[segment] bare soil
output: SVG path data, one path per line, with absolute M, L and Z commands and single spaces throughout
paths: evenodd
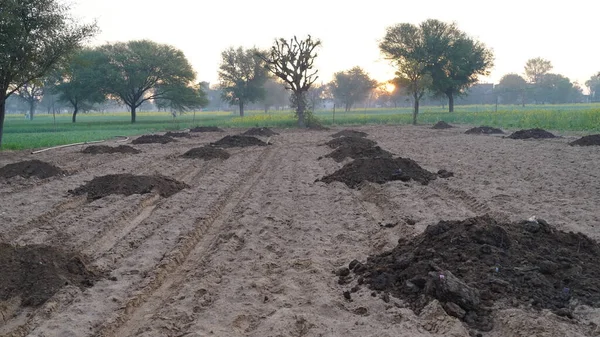
M 224 148 L 242 147 L 259 146 L 265 146 L 268 144 L 263 141 L 255 137 L 248 136 L 228 135 L 217 141 L 211 144 L 212 146 Z
M 182 157 L 188 158 L 209 160 L 216 159 L 221 159 L 225 160 L 229 158 L 230 154 L 226 151 L 222 149 L 208 146 L 197 148 L 193 148 L 184 153 Z
M 439 121 L 431 128 L 434 129 L 448 129 L 453 128 L 453 126 L 444 121 Z
M 537 128 L 534 129 L 520 130 L 513 133 L 506 138 L 515 139 L 542 139 L 555 138 L 557 137 L 553 134 L 545 130 Z
M 89 182 L 69 192 L 74 195 L 81 195 L 86 194 L 88 200 L 95 200 L 113 194 L 120 194 L 128 196 L 134 194 L 143 194 L 150 193 L 154 191 L 163 197 L 169 197 L 174 194 L 187 187 L 186 184 L 164 176 L 149 176 L 126 174 L 114 174 L 94 178 Z
M 262 128 L 252 128 L 242 133 L 242 135 L 251 136 L 262 136 L 269 137 L 280 134 L 278 133 L 273 131 L 269 128 L 265 127 L 260 127 Z
M 144 135 L 137 138 L 132 141 L 132 144 L 150 144 L 154 143 L 165 144 L 172 142 L 176 142 L 177 141 L 173 138 L 168 136 L 162 135 Z
M 109 146 L 105 145 L 91 145 L 82 150 L 82 153 L 95 154 L 107 154 L 118 153 L 133 154 L 137 154 L 141 152 L 141 151 L 130 146 L 126 145 L 120 145 L 116 147 Z
M 504 132 L 500 129 L 487 126 L 482 126 L 478 127 L 472 128 L 466 131 L 465 134 L 504 134 Z
M 64 174 L 65 172 L 58 167 L 48 163 L 38 160 L 29 160 L 20 162 L 8 164 L 0 168 L 0 177 L 11 178 L 18 176 L 26 178 L 36 177 L 42 179 Z
M 599 241 L 600 151 L 568 145 L 581 135 L 568 133 L 550 141 L 521 142 L 499 137 L 475 137 L 463 133 L 469 128 L 461 125 L 441 132 L 428 126 L 373 125 L 353 128 L 366 134 L 383 149 L 413 160 L 428 172 L 453 171 L 452 178 L 431 180 L 427 185 L 412 181 L 393 180 L 382 184 L 364 182 L 356 190 L 336 181 L 328 184 L 318 180 L 341 169 L 348 161 L 316 160 L 333 151 L 326 144 L 333 132 L 284 129 L 271 146 L 229 147 L 229 160 L 192 160 L 180 156 L 191 148 L 209 146 L 227 134 L 241 134 L 245 129 L 200 133 L 168 145 L 145 145 L 142 153 L 90 156 L 74 146 L 33 154 L 28 151 L 5 151 L 0 154 L 0 167 L 37 158 L 70 173 L 51 179 L 0 178 L 0 242 L 27 249 L 41 245 L 70 253 L 84 261 L 86 269 L 103 276 L 88 287 L 74 280 L 59 288 L 39 306 L 24 306 L 21 298 L 0 287 L 0 336 L 156 337 L 195 336 L 331 336 L 470 337 L 480 333 L 485 337 L 528 336 L 560 337 L 597 336 L 600 329 L 600 310 L 581 298 L 595 298 L 595 269 L 583 263 L 589 240 Z M 370 289 L 366 282 L 355 291 L 359 276 L 348 270 L 350 283 L 340 284 L 340 271 L 355 259 L 366 266 L 368 259 L 410 247 L 449 263 L 438 265 L 449 284 L 460 285 L 455 279 L 478 290 L 482 306 L 460 319 L 464 296 L 449 301 L 442 295 L 425 297 L 428 303 L 419 312 L 406 294 Z M 156 193 L 112 194 L 93 200 L 67 193 L 98 177 L 117 174 L 169 177 L 189 186 L 165 199 Z M 492 229 L 479 221 L 468 230 L 460 221 L 488 214 L 507 234 L 509 247 L 490 238 L 491 253 L 470 251 L 485 244 L 476 242 L 473 228 Z M 508 260 L 500 266 L 497 278 L 510 283 L 505 299 L 498 299 L 504 290 L 501 281 L 490 300 L 481 295 L 495 284 L 468 283 L 491 257 Z M 545 291 L 561 278 L 572 279 L 564 309 L 556 306 L 557 300 Z M 522 231 L 521 223 L 533 216 L 546 220 L 552 228 L 551 233 Z M 443 221 L 457 227 L 435 235 L 426 229 Z M 463 243 L 467 261 L 458 260 L 456 239 Z M 491 331 L 474 331 L 485 320 L 492 325 Z M 515 274 L 523 265 L 531 265 L 520 279 Z M 438 282 L 435 288 L 443 294 L 451 289 Z M 516 248 L 522 253 L 521 261 L 512 259 Z M 558 300 L 566 288 L 557 282 Z M 0 262 L 1 275 L 11 262 Z M 428 235 L 432 237 L 421 246 L 414 245 Z M 470 258 L 473 271 L 465 271 Z M 546 249 L 550 254 L 533 255 Z M 425 268 L 425 260 L 414 265 Z M 105 145 L 121 145 L 111 141 Z
M 190 128 L 190 132 L 195 132 L 193 133 L 200 132 L 226 132 L 220 128 L 213 126 L 198 126 L 200 127 L 195 127 L 191 129 Z
M 343 130 L 331 135 L 331 137 L 335 138 L 344 137 L 366 137 L 369 135 L 366 133 L 361 131 L 351 130 Z
M 581 138 L 570 143 L 570 145 L 575 146 L 589 146 L 600 145 L 600 134 L 594 134 L 596 135 L 591 135 L 585 136 Z

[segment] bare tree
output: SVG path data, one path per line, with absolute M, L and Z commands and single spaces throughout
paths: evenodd
M 307 106 L 307 101 L 306 94 L 318 77 L 317 70 L 313 70 L 314 61 L 317 56 L 315 49 L 321 45 L 321 41 L 312 39 L 310 35 L 306 39 L 300 40 L 295 36 L 288 41 L 282 38 L 277 40 L 270 50 L 265 53 L 257 54 L 266 62 L 265 67 L 271 72 L 285 83 L 287 89 L 292 91 L 291 103 L 296 108 L 296 112 L 299 127 L 305 127 L 305 114 Z

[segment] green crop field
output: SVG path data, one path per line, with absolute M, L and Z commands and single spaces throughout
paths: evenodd
M 67 114 L 56 115 L 55 120 L 52 115 L 37 114 L 32 122 L 24 119 L 23 115 L 6 115 L 3 143 L 3 149 L 23 149 L 38 148 L 80 142 L 111 139 L 116 136 L 131 136 L 170 130 L 181 130 L 195 126 L 244 127 L 266 126 L 271 127 L 295 127 L 295 121 L 291 111 L 272 111 L 266 114 L 261 111 L 251 111 L 243 118 L 229 112 L 205 112 L 189 113 L 173 118 L 169 113 L 139 113 L 136 124 L 129 123 L 130 114 L 126 113 L 105 113 L 79 114 L 77 123 L 71 123 L 71 116 Z M 600 103 L 591 104 L 509 106 L 477 105 L 456 107 L 456 113 L 447 113 L 443 107 L 423 107 L 419 116 L 419 124 L 430 124 L 441 120 L 457 124 L 482 125 L 513 129 L 533 128 L 537 127 L 550 130 L 588 131 L 589 133 L 600 131 Z M 337 110 L 334 115 L 332 110 L 315 112 L 323 125 L 405 124 L 409 124 L 412 120 L 410 107 L 396 109 L 358 109 L 347 112 Z

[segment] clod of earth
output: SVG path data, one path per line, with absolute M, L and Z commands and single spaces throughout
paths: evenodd
M 198 127 L 195 127 L 191 129 L 190 128 L 190 132 L 224 132 L 224 130 L 214 126 L 202 126 Z
M 28 178 L 35 177 L 42 179 L 48 178 L 53 176 L 65 174 L 65 172 L 59 168 L 51 164 L 37 160 L 27 160 L 29 161 L 24 161 L 6 165 L 0 169 L 0 177 L 11 178 L 16 176 L 20 176 L 24 178 Z
M 453 128 L 453 126 L 444 121 L 439 121 L 431 128 L 434 129 L 446 129 Z
M 222 159 L 224 160 L 229 158 L 230 154 L 226 151 L 222 149 L 208 146 L 203 146 L 205 147 L 193 148 L 183 154 L 182 157 L 189 158 L 209 160 L 216 159 Z
M 95 200 L 113 194 L 119 194 L 126 195 L 150 193 L 155 190 L 161 197 L 168 197 L 189 186 L 185 183 L 163 176 L 138 176 L 130 174 L 114 174 L 94 178 L 93 180 L 73 190 L 69 190 L 69 194 L 80 195 L 87 194 L 87 200 Z
M 170 142 L 176 142 L 176 140 L 171 137 L 166 136 L 162 135 L 143 135 L 132 141 L 132 144 L 146 144 L 155 143 L 166 144 Z
M 210 144 L 211 146 L 218 147 L 227 148 L 238 147 L 261 146 L 265 146 L 268 144 L 255 137 L 234 135 L 232 136 L 229 135 L 224 137 L 216 142 Z
M 324 144 L 334 149 L 341 146 L 353 146 L 368 147 L 372 147 L 377 144 L 375 141 L 364 138 L 356 137 L 340 137 L 329 141 Z
M 392 158 L 394 154 L 383 149 L 378 146 L 370 146 L 366 143 L 358 143 L 350 145 L 343 145 L 338 147 L 332 152 L 324 156 L 333 159 L 337 162 L 341 162 L 346 158 L 358 159 L 359 158 Z
M 585 136 L 581 138 L 570 143 L 570 145 L 575 146 L 587 146 L 600 145 L 600 134 L 595 134 L 597 135 L 591 135 Z
M 338 181 L 345 183 L 349 188 L 357 188 L 362 182 L 366 181 L 381 184 L 391 181 L 399 180 L 404 181 L 414 180 L 424 185 L 437 178 L 437 175 L 430 172 L 422 168 L 412 159 L 400 158 L 361 158 L 345 165 L 342 168 L 330 175 L 323 177 L 320 181 L 327 183 Z
M 344 279 L 345 283 L 352 282 L 352 278 L 358 278 L 358 282 L 367 284 L 372 290 L 389 292 L 393 296 L 406 300 L 417 313 L 434 299 L 440 300 L 448 314 L 459 318 L 472 327 L 484 331 L 492 329 L 491 308 L 502 309 L 511 306 L 531 306 L 536 309 L 549 309 L 560 315 L 572 316 L 574 302 L 600 308 L 600 266 L 597 262 L 600 257 L 600 245 L 583 234 L 557 230 L 542 219 L 512 223 L 498 222 L 488 215 L 460 221 L 443 221 L 429 227 L 421 234 L 411 239 L 402 239 L 392 251 L 369 257 L 365 264 L 353 260 L 349 265 L 354 274 Z
M 275 132 L 268 128 L 264 127 L 260 128 L 252 128 L 242 133 L 242 135 L 253 136 L 263 136 L 268 137 L 276 135 L 280 135 L 276 132 Z
M 353 130 L 343 130 L 341 131 L 336 133 L 330 136 L 334 138 L 345 137 L 367 137 L 368 135 L 367 133 Z
M 542 129 L 536 128 L 535 129 L 519 130 L 508 136 L 508 138 L 513 139 L 539 139 L 556 138 L 556 136 L 549 132 Z
M 89 146 L 82 150 L 83 153 L 92 154 L 107 154 L 116 153 L 137 154 L 141 152 L 141 151 L 134 148 L 130 146 L 124 145 L 120 145 L 116 147 L 113 147 L 105 145 L 93 145 Z
M 500 129 L 487 126 L 482 126 L 478 127 L 472 128 L 466 131 L 465 134 L 504 134 L 504 132 Z
M 164 133 L 164 136 L 175 138 L 186 138 L 190 137 L 189 133 L 185 132 L 169 132 L 171 131 Z
M 38 306 L 44 303 L 66 284 L 77 286 L 81 288 L 92 286 L 94 281 L 100 278 L 95 273 L 87 269 L 80 257 L 59 250 L 53 247 L 38 245 L 23 246 L 15 247 L 5 243 L 0 243 L 0 292 L 0 302 L 19 297 L 23 306 Z

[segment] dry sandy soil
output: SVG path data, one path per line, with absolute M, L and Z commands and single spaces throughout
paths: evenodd
M 69 175 L 43 179 L 12 178 L 0 181 L 0 241 L 16 245 L 46 244 L 81 254 L 89 267 L 106 274 L 89 289 L 67 285 L 38 308 L 21 307 L 19 297 L 0 303 L 0 336 L 420 336 L 469 336 L 468 329 L 434 302 L 417 315 L 395 298 L 385 302 L 365 288 L 353 294 L 352 301 L 346 300 L 334 272 L 354 259 L 364 261 L 367 257 L 394 248 L 399 238 L 413 237 L 440 220 L 457 220 L 487 213 L 498 219 L 518 221 L 535 215 L 564 230 L 581 232 L 596 240 L 600 240 L 600 150 L 596 147 L 573 147 L 566 145 L 577 137 L 524 141 L 491 136 L 465 135 L 466 126 L 437 131 L 428 126 L 369 126 L 352 128 L 364 132 L 382 148 L 403 157 L 409 157 L 431 172 L 446 169 L 456 174 L 452 179 L 438 179 L 425 186 L 417 183 L 396 181 L 381 185 L 368 184 L 358 191 L 336 182 L 329 185 L 315 181 L 339 169 L 350 160 L 338 163 L 324 156 L 333 150 L 323 145 L 337 129 L 326 131 L 276 130 L 281 134 L 270 138 L 271 146 L 226 149 L 231 155 L 230 159 L 205 161 L 179 157 L 188 150 L 245 130 L 230 130 L 226 133 L 198 133 L 173 143 L 134 145 L 143 153 L 86 155 L 79 146 L 32 154 L 25 152 L 0 152 L 0 166 L 34 158 L 48 162 L 68 171 Z M 580 306 L 572 319 L 521 308 L 501 310 L 494 315 L 495 328 L 482 336 L 600 336 L 600 310 Z M 166 199 L 154 194 L 112 195 L 93 201 L 66 193 L 95 177 L 115 173 L 158 174 L 185 182 L 189 187 Z M 379 224 L 400 223 L 391 229 Z M 413 219 L 417 223 L 407 226 L 405 218 Z

